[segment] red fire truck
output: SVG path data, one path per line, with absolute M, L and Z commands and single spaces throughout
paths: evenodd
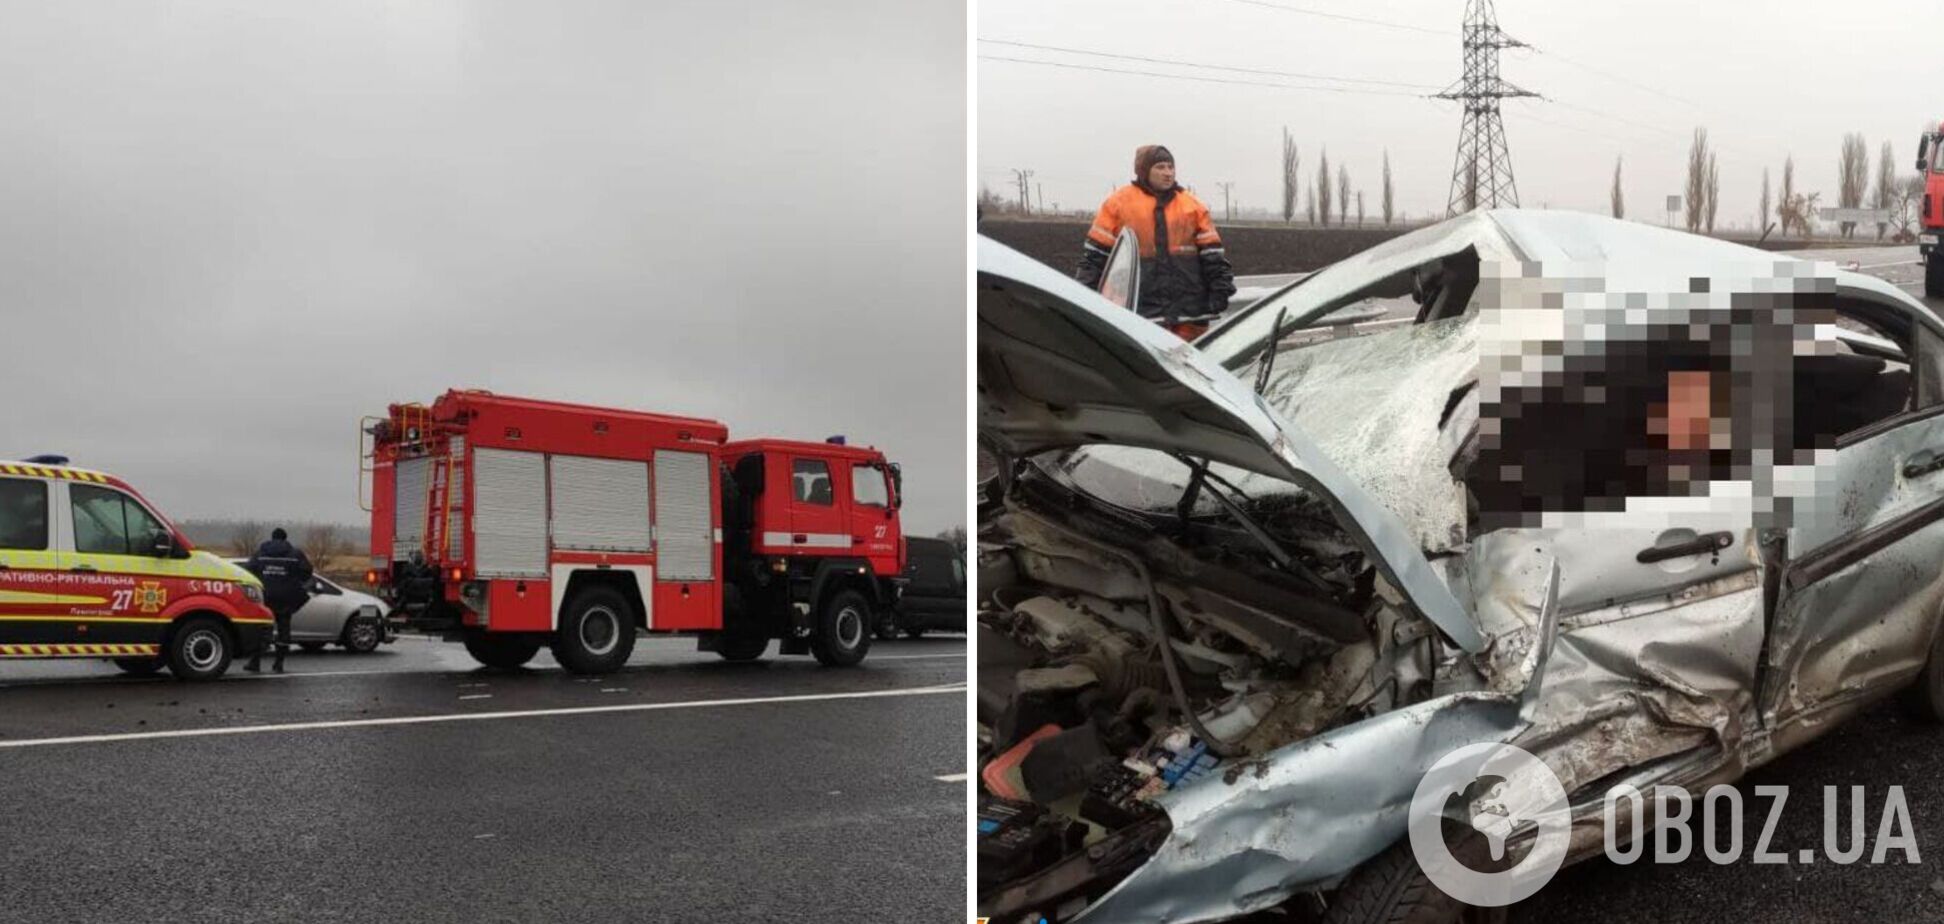
M 493 667 L 518 667 L 547 645 L 564 668 L 579 673 L 607 673 L 627 662 L 638 631 L 695 635 L 700 648 L 737 661 L 760 658 L 776 638 L 785 654 L 813 653 L 825 665 L 852 666 L 865 658 L 878 611 L 896 602 L 905 554 L 899 519 L 901 471 L 875 449 L 844 445 L 840 437 L 824 443 L 764 439 L 730 442 L 725 425 L 711 420 L 501 396 L 478 390 L 452 390 L 430 404 L 393 404 L 386 415 L 363 422 L 362 468 L 369 477 L 372 559 L 367 579 L 398 606 L 411 626 L 461 640 L 476 660 Z
M 1944 252 L 1940 252 L 1940 237 L 1944 235 L 1944 123 L 1937 128 L 1920 136 L 1916 168 L 1925 178 L 1918 238 L 1921 262 L 1925 265 L 1925 296 L 1934 298 L 1944 297 Z

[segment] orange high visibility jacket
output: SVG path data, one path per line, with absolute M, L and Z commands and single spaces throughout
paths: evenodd
M 1138 314 L 1174 323 L 1183 318 L 1204 317 L 1221 313 L 1234 292 L 1233 271 L 1207 208 L 1191 193 L 1179 186 L 1157 195 L 1139 184 L 1130 183 L 1111 194 L 1102 204 L 1085 241 L 1075 279 L 1091 287 L 1097 287 L 1115 240 L 1123 228 L 1132 230 L 1139 244 L 1141 279 Z

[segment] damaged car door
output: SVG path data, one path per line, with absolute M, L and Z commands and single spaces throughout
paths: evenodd
M 1796 358 L 1793 391 L 1794 444 L 1807 458 L 1786 539 L 1762 687 L 1762 708 L 1775 754 L 1813 737 L 1844 714 L 1905 683 L 1923 668 L 1933 646 L 1944 585 L 1944 383 L 1940 378 L 1940 339 L 1935 318 L 1865 293 L 1841 293 L 1832 300 L 1840 336 L 1819 338 Z M 1877 337 L 1848 334 L 1861 326 Z

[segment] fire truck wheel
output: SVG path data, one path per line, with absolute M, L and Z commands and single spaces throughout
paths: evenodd
M 113 659 L 113 663 L 121 670 L 132 675 L 141 676 L 148 676 L 153 675 L 161 671 L 165 665 L 163 660 L 159 657 L 128 657 Z
M 232 659 L 233 645 L 231 637 L 225 626 L 217 619 L 197 616 L 178 625 L 165 646 L 165 656 L 171 671 L 177 679 L 194 681 L 211 680 L 218 678 L 226 671 Z
M 474 632 L 467 634 L 463 640 L 468 653 L 485 666 L 501 669 L 515 669 L 523 666 L 535 656 L 541 647 L 540 643 L 526 638 L 494 635 Z
M 812 641 L 812 653 L 821 664 L 828 666 L 853 666 L 862 661 L 870 646 L 873 618 L 868 600 L 857 591 L 845 590 L 833 594 L 828 600 L 818 621 L 818 631 Z
M 744 662 L 753 661 L 763 657 L 769 647 L 770 639 L 762 636 L 727 636 L 720 641 L 717 650 L 718 655 L 726 660 L 734 662 Z
M 604 674 L 620 669 L 630 656 L 635 643 L 635 625 L 631 606 L 620 593 L 609 587 L 588 587 L 576 595 L 563 612 L 552 646 L 554 657 L 570 672 L 582 674 Z

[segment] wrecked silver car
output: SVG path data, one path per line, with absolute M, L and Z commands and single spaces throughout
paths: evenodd
M 1455 920 L 1469 911 L 1424 881 L 1406 842 L 1406 807 L 1427 767 L 1466 744 L 1509 742 L 1540 757 L 1569 795 L 1572 860 L 1600 852 L 1602 796 L 1611 785 L 1703 787 L 1736 778 L 1900 689 L 1932 718 L 1944 711 L 1937 630 L 1944 575 L 1944 321 L 1887 282 L 1723 242 L 1582 213 L 1477 212 L 1397 238 L 1304 278 L 1186 344 L 1053 270 L 990 240 L 979 241 L 977 357 L 980 441 L 999 471 L 982 492 L 978 574 L 979 910 L 997 921 L 1207 921 L 1283 906 L 1327 921 Z M 1387 326 L 1317 328 L 1324 316 L 1369 303 L 1409 306 Z

